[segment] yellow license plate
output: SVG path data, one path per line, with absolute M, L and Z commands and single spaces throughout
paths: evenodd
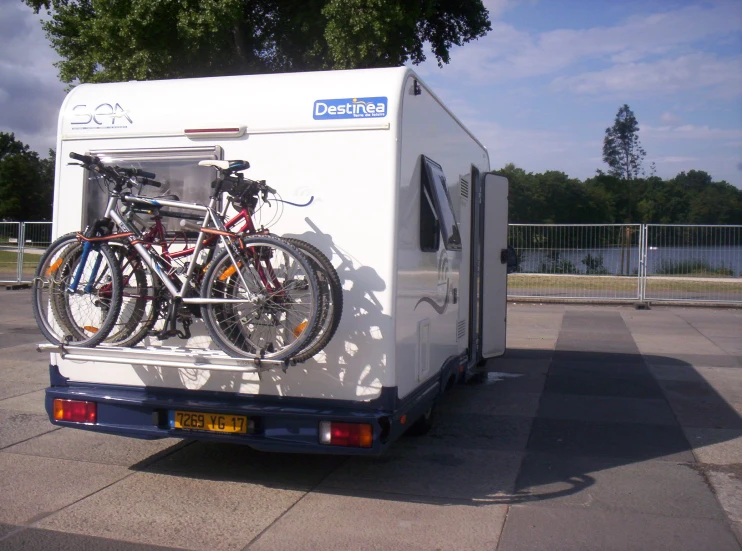
M 173 427 L 177 429 L 197 430 L 213 432 L 246 434 L 248 430 L 248 420 L 246 416 L 183 411 L 175 411 Z

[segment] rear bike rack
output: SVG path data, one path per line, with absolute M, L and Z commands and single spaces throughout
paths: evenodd
M 142 365 L 181 369 L 192 369 L 231 372 L 254 373 L 260 374 L 264 371 L 279 367 L 285 371 L 290 365 L 296 365 L 290 360 L 274 360 L 255 358 L 234 358 L 218 350 L 185 348 L 181 347 L 161 347 L 131 348 L 100 345 L 98 347 L 90 348 L 68 345 L 57 345 L 45 343 L 37 345 L 37 350 L 58 355 L 60 359 L 72 361 L 94 361 L 117 364 Z

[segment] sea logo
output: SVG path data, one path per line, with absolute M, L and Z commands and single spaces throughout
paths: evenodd
M 333 99 L 316 100 L 314 104 L 313 117 L 316 120 L 352 119 L 357 118 L 381 118 L 387 116 L 387 97 L 367 97 L 365 98 L 355 98 Z
M 132 119 L 127 110 L 123 108 L 118 102 L 113 104 L 109 103 L 103 103 L 94 108 L 85 104 L 76 105 L 72 109 L 72 115 L 73 119 L 71 122 L 72 128 L 76 129 L 111 128 L 127 128 L 129 124 L 133 124 Z

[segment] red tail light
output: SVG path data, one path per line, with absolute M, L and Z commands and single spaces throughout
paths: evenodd
M 53 403 L 53 416 L 55 420 L 95 424 L 97 421 L 97 402 L 71 400 L 55 399 Z
M 368 448 L 372 447 L 373 441 L 373 428 L 371 424 L 349 423 L 322 421 L 320 424 L 320 442 L 323 444 L 348 447 L 357 447 Z

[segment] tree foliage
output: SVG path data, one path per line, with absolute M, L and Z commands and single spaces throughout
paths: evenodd
M 657 176 L 632 180 L 632 186 L 626 186 L 623 179 L 605 174 L 582 181 L 570 178 L 562 172 L 529 173 L 511 164 L 496 172 L 509 179 L 509 221 L 514 223 L 641 223 L 678 224 L 742 224 L 742 191 L 724 181 L 714 182 L 707 172 L 695 170 L 680 173 L 672 179 L 663 180 Z
M 603 161 L 609 165 L 609 174 L 627 181 L 638 178 L 641 171 L 641 164 L 646 154 L 641 145 L 638 135 L 639 128 L 637 120 L 628 105 L 624 104 L 617 112 L 613 126 L 606 129 L 603 145 Z
M 0 133 L 0 219 L 22 221 L 51 219 L 54 176 L 54 151 L 50 150 L 48 159 L 40 159 L 37 153 L 29 150 L 28 146 L 15 139 L 14 133 Z
M 457 0 L 25 0 L 37 12 L 45 8 L 51 17 L 43 25 L 52 46 L 63 59 L 57 64 L 63 82 L 104 82 L 314 70 L 397 66 L 407 61 L 419 63 L 425 60 L 424 45 L 429 44 L 439 64 L 448 63 L 451 46 L 464 44 L 484 35 L 491 29 L 487 11 L 480 0 L 461 2 Z

